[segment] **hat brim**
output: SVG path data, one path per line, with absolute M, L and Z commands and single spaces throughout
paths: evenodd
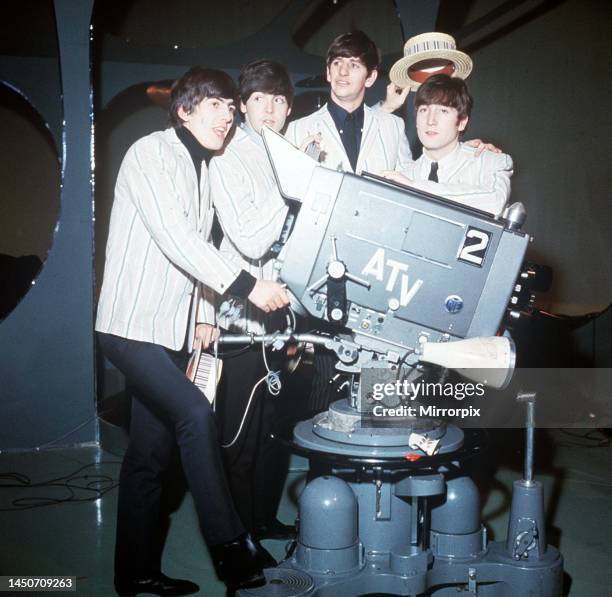
M 401 87 L 409 87 L 414 90 L 420 86 L 421 82 L 414 79 L 409 76 L 409 69 L 414 65 L 427 60 L 439 60 L 451 62 L 454 65 L 455 69 L 451 76 L 458 77 L 464 79 L 468 77 L 471 72 L 473 67 L 473 63 L 470 57 L 466 54 L 457 50 L 429 50 L 406 57 L 400 59 L 392 66 L 389 75 L 392 82 Z

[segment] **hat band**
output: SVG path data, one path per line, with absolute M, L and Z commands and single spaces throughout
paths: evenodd
M 407 72 L 410 79 L 419 83 L 424 83 L 431 75 L 445 74 L 451 76 L 453 75 L 456 69 L 455 65 L 449 61 L 427 60 L 426 61 L 417 62 L 417 63 L 409 67 Z
M 406 50 L 405 55 L 409 56 L 416 53 L 431 51 L 436 50 L 449 50 L 456 51 L 456 46 L 453 42 L 433 40 L 431 41 L 425 41 L 412 45 Z

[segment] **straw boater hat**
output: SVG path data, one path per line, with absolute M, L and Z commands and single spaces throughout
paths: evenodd
M 471 58 L 466 54 L 456 49 L 456 43 L 453 37 L 443 33 L 431 32 L 418 35 L 411 38 L 404 44 L 404 57 L 397 61 L 390 70 L 390 81 L 401 87 L 410 87 L 415 91 L 430 75 L 443 73 L 454 77 L 467 78 L 471 72 L 473 64 Z

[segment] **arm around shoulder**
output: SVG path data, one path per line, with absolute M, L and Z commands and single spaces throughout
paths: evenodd
M 514 169 L 513 161 L 510 155 L 502 153 L 496 153 L 485 151 L 477 157 L 472 158 L 476 161 L 476 168 L 474 172 L 473 182 L 468 182 L 463 184 L 449 185 L 448 193 L 441 193 L 468 205 L 489 212 L 496 216 L 502 213 L 509 199 L 511 190 L 511 179 Z
M 503 153 L 494 153 L 486 151 L 480 156 L 486 162 L 490 162 L 490 167 L 483 166 L 483 178 L 485 185 L 489 185 L 493 192 L 497 203 L 497 208 L 494 214 L 498 215 L 502 213 L 509 199 L 511 190 L 511 178 L 514 172 L 514 164 L 510 155 Z

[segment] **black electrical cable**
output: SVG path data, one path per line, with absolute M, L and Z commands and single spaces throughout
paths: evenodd
M 233 358 L 242 354 L 248 351 L 254 345 L 249 344 L 239 349 L 229 350 L 223 351 L 219 351 L 217 356 L 224 359 Z
M 400 379 L 402 368 L 405 363 L 406 359 L 412 354 L 414 354 L 414 350 L 407 350 L 398 362 L 396 378 L 396 381 L 399 381 Z M 410 365 L 405 365 L 412 370 L 416 369 L 417 363 Z
M 40 489 L 54 487 L 58 487 L 68 491 L 68 497 L 57 498 L 46 496 L 37 496 L 18 498 L 11 501 L 12 507 L 8 508 L 0 508 L 0 512 L 11 512 L 67 503 L 91 502 L 101 498 L 107 493 L 119 485 L 113 477 L 104 474 L 84 475 L 79 474 L 89 468 L 104 465 L 121 464 L 121 461 L 101 461 L 82 466 L 70 474 L 41 482 L 33 483 L 27 475 L 17 472 L 0 473 L 0 489 Z M 85 497 L 78 497 L 78 491 L 94 493 Z

